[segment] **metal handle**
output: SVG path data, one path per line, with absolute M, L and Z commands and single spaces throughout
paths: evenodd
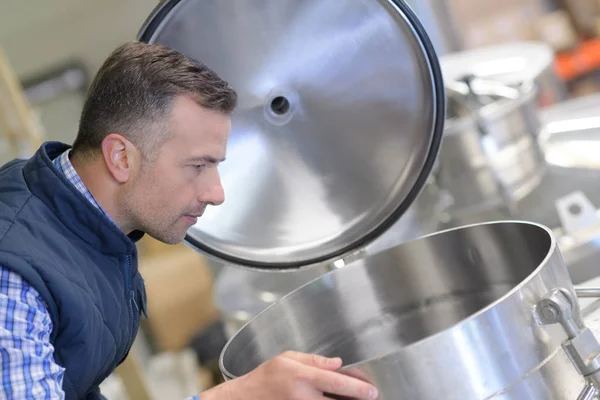
M 596 287 L 575 287 L 575 292 L 577 296 L 577 297 L 584 298 L 600 298 L 600 288 Z

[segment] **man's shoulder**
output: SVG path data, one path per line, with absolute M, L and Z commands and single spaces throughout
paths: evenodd
M 5 173 L 12 170 L 12 169 L 21 167 L 22 168 L 25 164 L 27 160 L 19 158 L 16 158 L 11 160 L 0 166 L 0 174 Z
M 30 199 L 32 195 L 27 186 L 23 178 L 22 170 L 25 160 L 14 160 L 0 167 L 0 241 L 14 225 L 16 217 L 26 205 Z
M 1 166 L 0 167 L 0 203 L 9 203 L 21 202 L 31 194 L 24 177 L 23 171 L 27 161 L 19 159 L 15 159 Z

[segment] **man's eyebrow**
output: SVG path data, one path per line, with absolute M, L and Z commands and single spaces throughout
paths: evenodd
M 203 156 L 194 156 L 189 158 L 188 161 L 199 162 L 206 162 L 216 164 L 218 164 L 226 160 L 223 158 L 221 159 L 206 155 Z

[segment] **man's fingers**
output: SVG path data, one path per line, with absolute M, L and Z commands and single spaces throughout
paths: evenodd
M 309 354 L 293 351 L 289 351 L 282 354 L 282 356 L 312 368 L 305 369 L 303 375 L 310 383 L 314 390 L 333 395 L 342 396 L 359 400 L 373 400 L 378 398 L 378 392 L 374 386 L 366 382 L 351 376 L 344 375 L 335 371 L 342 367 L 342 360 L 339 358 L 329 358 L 314 354 Z M 356 374 L 357 370 L 352 372 Z
M 342 371 L 343 374 L 360 380 L 366 381 L 368 382 L 369 380 L 366 374 L 362 371 L 356 367 L 351 367 L 353 368 L 348 368 Z
M 374 386 L 358 379 L 335 372 L 314 370 L 312 377 L 314 388 L 325 393 L 353 398 L 360 400 L 375 400 L 378 396 L 378 392 Z
M 301 363 L 305 365 L 327 370 L 334 371 L 342 367 L 342 360 L 339 358 L 330 358 L 314 354 L 309 354 L 292 351 L 287 351 L 281 355 L 285 357 Z

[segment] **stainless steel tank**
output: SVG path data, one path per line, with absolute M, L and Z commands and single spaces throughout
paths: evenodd
M 263 362 L 286 350 L 292 350 L 341 357 L 345 363 L 342 371 L 373 383 L 379 388 L 381 400 L 404 399 L 575 399 L 584 388 L 585 381 L 569 358 L 574 355 L 563 349 L 569 338 L 599 346 L 583 325 L 576 299 L 576 295 L 552 232 L 541 225 L 523 222 L 497 222 L 464 227 L 427 236 L 366 257 L 308 283 L 273 304 L 237 332 L 222 352 L 221 367 L 225 376 L 230 379 L 246 374 Z M 562 311 L 564 327 L 558 323 Z

